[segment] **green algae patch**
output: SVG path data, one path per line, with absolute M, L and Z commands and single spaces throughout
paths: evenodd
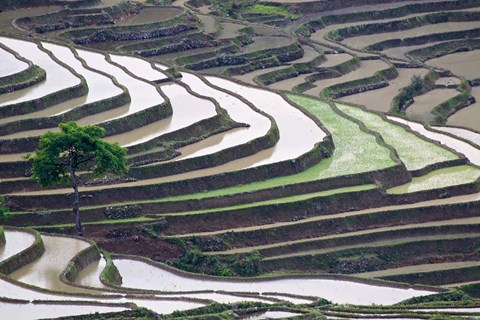
M 331 157 L 321 162 L 324 166 L 323 170 L 318 171 L 318 178 L 324 178 L 370 171 L 382 169 L 392 166 L 396 164 L 392 158 L 388 149 L 378 143 L 373 135 L 361 130 L 357 124 L 341 116 L 337 113 L 326 103 L 316 99 L 295 95 L 288 94 L 288 98 L 302 107 L 319 119 L 322 123 L 332 134 L 335 149 Z
M 440 162 L 455 160 L 459 158 L 456 154 L 434 143 L 423 139 L 401 126 L 389 122 L 383 119 L 380 115 L 370 112 L 365 111 L 358 107 L 337 103 L 337 107 L 343 112 L 363 122 L 368 129 L 378 132 L 383 138 L 386 143 L 390 145 L 396 150 L 399 157 L 404 163 L 408 170 L 418 170 L 433 164 Z
M 411 182 L 387 190 L 387 193 L 392 194 L 399 194 L 416 192 L 434 189 L 444 188 L 456 185 L 466 184 L 475 182 L 476 180 L 480 178 L 480 168 L 468 165 L 464 165 L 462 166 L 448 167 L 433 171 L 423 176 L 419 177 L 413 178 Z

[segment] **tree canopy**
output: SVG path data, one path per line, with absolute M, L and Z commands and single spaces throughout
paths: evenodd
M 77 170 L 86 171 L 93 171 L 96 175 L 100 175 L 109 171 L 116 174 L 121 174 L 127 171 L 125 161 L 126 149 L 121 147 L 116 143 L 110 143 L 101 139 L 105 131 L 102 127 L 96 126 L 79 126 L 74 122 L 68 122 L 59 124 L 60 132 L 47 132 L 41 138 L 37 149 L 34 155 L 26 156 L 32 163 L 32 178 L 36 180 L 40 185 L 45 187 L 70 182 L 75 192 L 75 197 L 73 209 L 77 217 L 77 232 L 82 235 L 79 212 L 79 203 L 78 180 L 76 174 Z

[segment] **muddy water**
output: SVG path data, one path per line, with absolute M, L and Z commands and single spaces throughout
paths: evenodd
M 364 78 L 371 76 L 376 72 L 382 70 L 389 68 L 389 65 L 385 62 L 381 60 L 369 60 L 365 61 L 362 61 L 360 68 L 357 69 L 340 77 L 336 78 L 320 80 L 313 83 L 318 86 L 307 91 L 304 93 L 311 95 L 318 96 L 322 90 L 333 85 Z
M 88 242 L 77 240 L 79 239 L 41 235 L 45 246 L 45 253 L 36 261 L 12 273 L 10 277 L 16 280 L 35 286 L 48 289 L 67 292 L 81 292 L 82 290 L 71 287 L 60 281 L 59 276 L 63 271 L 74 256 L 84 249 L 90 246 Z
M 213 103 L 209 100 L 198 98 L 189 93 L 186 89 L 179 85 L 175 84 L 162 86 L 161 89 L 169 98 L 172 106 L 173 112 L 171 117 L 146 126 L 141 127 L 123 134 L 118 135 L 106 138 L 106 140 L 118 142 L 124 146 L 129 146 L 141 143 L 152 139 L 167 133 L 172 132 L 193 124 L 196 122 L 215 116 L 217 114 Z
M 77 50 L 79 56 L 85 60 L 90 67 L 102 71 L 115 77 L 117 81 L 127 88 L 131 97 L 131 102 L 129 106 L 128 112 L 127 112 L 121 116 L 114 116 L 115 111 L 112 111 L 112 119 L 129 115 L 135 113 L 164 102 L 164 100 L 154 86 L 134 78 L 121 69 L 107 62 L 102 54 L 83 50 Z
M 389 57 L 398 59 L 402 60 L 406 60 L 408 58 L 404 55 L 407 53 L 414 50 L 423 48 L 438 44 L 442 42 L 430 42 L 428 43 L 419 45 L 411 46 L 406 46 L 390 48 L 382 51 L 383 53 Z
M 17 304 L 5 302 L 0 302 L 0 308 L 2 311 L 2 319 L 31 320 L 43 318 L 52 318 L 72 316 L 94 313 L 118 312 L 126 310 L 128 309 L 124 307 L 110 307 L 104 306 L 84 305 L 80 304 L 76 305 L 72 304 L 54 304 L 50 303 L 46 304 Z
M 73 282 L 77 285 L 104 289 L 108 288 L 100 280 L 101 271 L 102 272 L 106 265 L 106 261 L 103 257 L 99 260 L 89 264 L 87 267 L 80 271 L 75 282 Z
M 306 78 L 312 74 L 313 73 L 309 73 L 309 74 L 300 75 L 294 78 L 283 80 L 270 85 L 267 87 L 279 90 L 283 90 L 292 91 L 293 87 L 295 87 L 295 86 L 303 83 L 306 82 Z
M 47 54 L 39 49 L 35 43 L 14 39 L 4 37 L 0 37 L 0 42 L 9 47 L 45 70 L 47 74 L 47 79 L 41 83 L 12 93 L 4 94 L 0 96 L 0 106 L 22 102 L 42 97 L 48 94 L 80 84 L 80 79 L 75 76 L 68 70 L 64 68 L 51 59 Z
M 28 68 L 28 64 L 24 62 L 17 59 L 14 55 L 7 51 L 1 48 L 0 49 L 0 61 L 2 62 L 0 66 L 0 77 L 3 77 L 17 73 L 27 69 Z
M 340 98 L 341 101 L 349 102 L 366 106 L 370 110 L 385 112 L 389 112 L 391 102 L 395 96 L 399 94 L 400 89 L 409 85 L 411 81 L 412 76 L 417 75 L 423 77 L 429 70 L 424 68 L 416 69 L 402 69 L 398 68 L 398 77 L 389 81 L 389 86 L 375 90 L 368 91 Z
M 454 89 L 435 89 L 422 95 L 414 97 L 414 103 L 409 106 L 406 111 L 406 115 L 411 118 L 418 121 L 423 121 L 427 122 L 432 121 L 435 117 L 431 112 L 435 107 L 442 103 L 459 94 L 459 92 Z
M 232 23 L 221 23 L 222 29 L 218 37 L 220 39 L 229 39 L 233 38 L 238 34 L 241 29 L 245 28 L 245 25 Z
M 457 86 L 461 84 L 461 80 L 459 78 L 455 77 L 441 77 L 436 80 L 435 85 L 439 86 L 448 87 Z
M 261 50 L 269 49 L 286 46 L 292 43 L 292 41 L 290 38 L 281 36 L 257 36 L 253 38 L 254 42 L 243 47 L 242 50 L 243 53 L 249 53 Z
M 476 102 L 471 105 L 460 110 L 448 118 L 447 125 L 467 127 L 467 128 L 471 128 L 475 130 L 480 131 L 480 121 L 477 120 L 480 119 L 480 87 L 472 87 L 471 94 L 476 98 Z M 477 140 L 477 144 L 480 145 L 480 141 Z
M 307 45 L 303 46 L 302 46 L 304 53 L 303 57 L 297 60 L 295 60 L 288 63 L 292 64 L 297 63 L 302 63 L 309 62 L 316 58 L 318 55 L 319 57 L 319 53 L 310 46 L 305 46 Z
M 161 72 L 152 68 L 151 64 L 145 60 L 135 57 L 114 55 L 110 55 L 112 61 L 119 64 L 128 69 L 135 74 L 140 77 L 147 80 L 152 81 L 164 80 L 167 79 L 167 76 Z
M 233 76 L 237 79 L 250 84 L 257 85 L 253 80 L 253 79 L 257 76 L 275 71 L 287 68 L 288 67 L 284 65 L 280 65 L 282 66 L 279 66 L 268 68 L 252 71 L 254 72 L 249 72 L 245 74 L 241 75 Z
M 435 189 L 450 187 L 450 186 L 466 184 L 475 182 L 480 176 L 480 170 L 476 167 L 465 165 L 461 166 L 449 167 L 446 168 L 435 170 L 423 176 L 413 178 L 412 181 L 406 184 L 392 188 L 387 190 L 387 193 L 392 194 L 401 194 L 414 192 Z
M 321 297 L 336 303 L 369 304 L 392 304 L 411 297 L 428 294 L 431 292 L 409 289 L 389 288 L 345 281 L 309 278 L 291 279 L 248 280 L 236 282 L 210 277 L 189 278 L 182 274 L 178 274 L 137 261 L 124 259 L 115 259 L 115 263 L 123 278 L 123 287 L 130 288 L 139 288 L 163 291 L 180 291 L 217 290 L 244 292 L 275 292 L 279 293 Z
M 204 304 L 193 302 L 183 301 L 179 298 L 177 301 L 156 299 L 140 299 L 142 298 L 132 299 L 128 298 L 115 299 L 84 296 L 66 295 L 42 292 L 31 289 L 18 286 L 10 282 L 0 279 L 0 296 L 15 299 L 41 300 L 52 301 L 72 301 L 72 304 L 65 305 L 67 310 L 67 315 L 71 315 L 73 310 L 75 310 L 75 304 L 81 301 L 88 301 L 88 303 L 118 303 L 133 302 L 139 306 L 151 309 L 159 313 L 170 313 L 176 310 L 181 310 L 190 309 L 202 306 Z M 87 310 L 84 313 L 88 311 L 90 307 L 93 308 L 92 312 L 96 311 L 103 312 L 103 306 L 88 306 L 82 305 L 81 310 Z M 60 310 L 58 315 L 51 313 L 49 317 L 56 317 L 65 315 L 64 308 L 56 309 L 54 302 L 51 310 Z M 78 288 L 71 288 L 78 293 L 83 292 Z M 35 313 L 37 304 L 36 303 L 34 309 L 28 309 Z M 0 305 L 2 312 L 4 311 L 3 306 Z M 116 307 L 110 308 L 114 312 Z M 101 292 L 95 291 L 96 295 Z M 122 311 L 126 308 L 121 307 Z M 38 310 L 41 312 L 42 308 Z M 36 316 L 34 319 L 38 319 Z
M 336 66 L 353 58 L 353 56 L 349 54 L 345 53 L 339 53 L 337 54 L 329 54 L 325 55 L 326 59 L 320 66 L 326 68 Z
M 122 90 L 114 84 L 112 80 L 105 76 L 84 68 L 80 61 L 76 59 L 71 50 L 67 47 L 49 43 L 41 43 L 45 48 L 49 50 L 60 60 L 74 69 L 85 78 L 89 87 L 89 90 L 84 103 L 90 103 L 112 97 L 121 94 Z M 59 112 L 56 114 L 60 114 L 64 112 Z
M 434 129 L 452 134 L 456 136 L 466 140 L 472 142 L 478 146 L 480 146 L 480 133 L 474 132 L 466 129 L 453 127 L 439 127 L 435 126 Z
M 183 73 L 182 81 L 189 86 L 194 91 L 213 98 L 219 103 L 222 108 L 226 110 L 230 117 L 237 123 L 245 123 L 251 125 L 247 128 L 243 128 L 230 131 L 224 134 L 216 135 L 191 146 L 179 149 L 182 154 L 180 158 L 186 158 L 210 154 L 227 148 L 245 143 L 251 140 L 266 135 L 271 126 L 271 121 L 266 117 L 255 111 L 242 101 L 224 92 L 215 89 L 207 85 L 199 78 L 193 74 Z
M 32 234 L 27 232 L 21 231 L 17 231 L 5 230 L 5 234 L 6 240 L 5 246 L 0 248 L 0 262 L 24 250 L 34 244 L 35 238 Z
M 72 106 L 77 106 L 85 104 L 87 100 L 88 94 L 87 95 L 65 101 L 65 102 L 57 104 L 53 106 L 37 112 L 31 113 L 10 117 L 0 118 L 0 123 L 5 123 L 25 119 L 44 117 L 50 117 L 55 115 L 60 114 L 72 109 Z
M 473 51 L 456 53 L 433 59 L 427 61 L 426 64 L 437 67 L 444 68 L 450 70 L 454 74 L 458 76 L 462 76 L 468 79 L 480 78 L 479 62 L 480 60 L 480 50 L 475 50 Z
M 457 31 L 475 28 L 479 26 L 478 21 L 472 21 L 470 22 L 452 22 L 435 24 L 431 24 L 419 27 L 413 29 L 393 32 L 377 33 L 370 35 L 360 36 L 346 39 L 341 42 L 356 49 L 361 49 L 372 44 L 390 39 L 415 37 L 432 34 Z
M 131 15 L 123 19 L 117 20 L 114 25 L 125 26 L 144 24 L 153 23 L 158 21 L 170 19 L 182 13 L 182 10 L 178 8 L 160 7 L 155 7 L 151 8 L 147 7 L 143 8 L 139 14 Z
M 296 158 L 312 149 L 315 144 L 319 142 L 325 137 L 325 133 L 308 117 L 300 111 L 289 104 L 280 95 L 267 91 L 243 86 L 223 79 L 212 77 L 207 77 L 207 80 L 216 85 L 243 96 L 259 109 L 272 116 L 276 121 L 280 134 L 280 138 L 274 148 L 274 153 L 270 159 L 258 162 L 254 166 Z
M 391 116 L 387 116 L 388 119 L 404 124 L 410 127 L 413 131 L 417 132 L 426 137 L 439 142 L 447 146 L 456 151 L 465 155 L 470 161 L 472 163 L 480 166 L 480 150 L 463 141 L 451 137 L 447 135 L 435 132 L 428 130 L 421 124 L 414 122 L 405 120 L 401 118 Z

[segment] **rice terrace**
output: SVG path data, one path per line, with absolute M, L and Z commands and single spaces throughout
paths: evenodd
M 480 0 L 0 0 L 0 319 L 475 319 L 480 317 Z

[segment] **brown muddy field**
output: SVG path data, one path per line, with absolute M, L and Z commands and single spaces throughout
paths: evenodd
M 417 69 L 402 69 L 398 68 L 398 77 L 390 81 L 389 82 L 389 86 L 379 89 L 348 96 L 339 99 L 342 101 L 349 102 L 366 106 L 369 109 L 382 112 L 388 112 L 390 109 L 390 104 L 394 97 L 399 94 L 400 89 L 410 84 L 412 76 L 417 75 L 423 77 L 429 70 L 423 68 Z
M 452 73 L 458 76 L 462 76 L 467 79 L 471 79 L 480 78 L 480 50 L 475 50 L 473 51 L 456 53 L 433 59 L 427 61 L 426 64 L 433 66 L 447 69 L 452 71 Z

